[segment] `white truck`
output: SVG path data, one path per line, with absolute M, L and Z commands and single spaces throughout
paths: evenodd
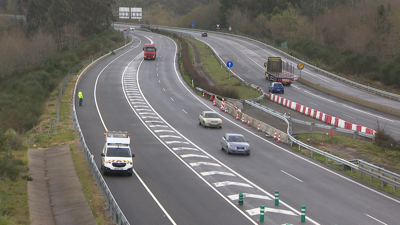
M 130 144 L 130 136 L 128 132 L 114 131 L 108 131 L 104 133 L 106 142 L 104 146 L 103 150 L 101 154 L 102 158 L 101 163 L 101 169 L 104 176 L 110 173 L 121 173 L 129 175 L 127 176 L 132 176 L 133 170 L 133 158 L 135 155 L 131 153 Z

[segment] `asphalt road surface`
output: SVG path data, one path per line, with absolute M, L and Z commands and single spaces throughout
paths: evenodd
M 84 93 L 84 103 L 82 107 L 76 106 L 79 120 L 86 142 L 100 168 L 100 154 L 105 143 L 103 134 L 105 130 L 129 131 L 131 138 L 131 147 L 136 156 L 134 160 L 135 176 L 105 176 L 107 183 L 122 210 L 131 224 L 259 224 L 259 206 L 266 205 L 265 224 L 396 224 L 400 218 L 398 212 L 400 200 L 334 171 L 322 164 L 314 162 L 294 152 L 284 145 L 277 145 L 258 133 L 232 118 L 221 115 L 224 121 L 222 129 L 208 129 L 198 125 L 198 114 L 204 110 L 214 110 L 211 102 L 203 99 L 192 92 L 182 80 L 176 68 L 177 47 L 175 42 L 169 38 L 148 32 L 134 31 L 134 43 L 125 49 L 95 65 L 84 77 L 80 83 L 79 88 Z M 251 144 L 251 156 L 229 155 L 220 150 L 220 138 L 227 132 L 244 134 Z M 142 48 L 146 42 L 155 42 L 157 49 L 157 59 L 142 61 Z M 307 207 L 307 219 L 305 223 L 300 222 L 300 209 L 303 204 Z M 279 190 L 280 206 L 274 206 L 274 190 Z M 244 205 L 237 205 L 237 197 L 239 193 L 245 193 Z

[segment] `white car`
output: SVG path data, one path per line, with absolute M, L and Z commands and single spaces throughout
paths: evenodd
M 135 28 L 131 26 L 130 29 L 132 31 L 136 30 L 135 29 Z
M 205 127 L 215 127 L 222 128 L 222 121 L 217 113 L 212 111 L 203 111 L 199 116 L 199 125 L 201 125 Z

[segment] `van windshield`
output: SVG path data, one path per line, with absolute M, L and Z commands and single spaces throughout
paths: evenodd
M 145 51 L 155 52 L 154 51 L 154 47 L 152 46 L 147 46 L 146 48 L 145 46 Z
M 108 148 L 107 151 L 107 155 L 105 156 L 110 157 L 131 157 L 132 155 L 130 153 L 130 149 L 128 148 Z

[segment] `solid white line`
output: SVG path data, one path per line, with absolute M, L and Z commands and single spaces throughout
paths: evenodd
M 366 112 L 352 107 L 348 106 L 344 104 L 342 105 L 348 108 L 352 109 L 356 111 L 362 112 L 362 113 L 370 115 L 376 117 L 386 120 L 390 121 L 391 122 L 395 122 L 395 121 L 388 119 L 384 117 L 369 113 Z
M 295 85 L 291 84 L 291 86 L 297 89 L 302 89 L 300 88 Z
M 400 132 L 392 130 L 391 129 L 392 132 L 399 133 L 400 135 Z
M 323 75 L 315 75 L 309 72 L 305 71 L 304 72 L 304 73 L 308 73 L 310 75 L 320 79 L 326 82 L 328 82 L 330 81 L 326 79 L 321 77 Z
M 375 220 L 376 221 L 381 223 L 382 224 L 387 225 L 387 224 L 371 216 L 367 214 L 364 214 L 367 216 Z
M 337 103 L 333 101 L 322 97 L 311 93 L 307 91 L 303 91 L 305 92 L 316 97 L 320 98 L 333 103 Z
M 349 117 L 353 119 L 357 119 L 356 118 L 345 114 L 343 114 L 344 116 Z
M 303 182 L 303 181 L 288 173 L 282 170 L 281 169 L 282 172 L 295 179 L 301 182 Z

